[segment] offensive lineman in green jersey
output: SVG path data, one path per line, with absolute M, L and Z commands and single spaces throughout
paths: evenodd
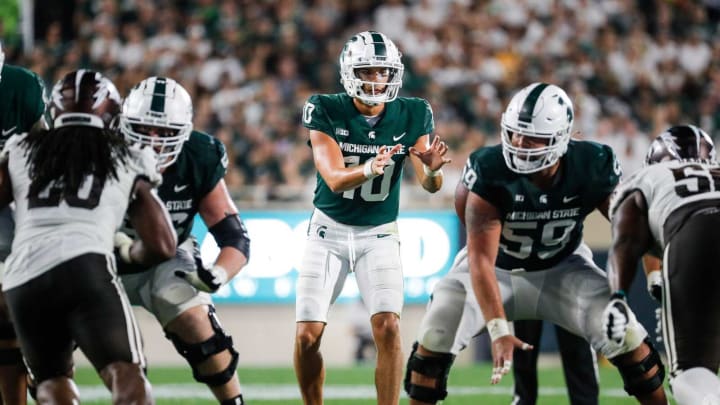
M 429 141 L 434 124 L 430 105 L 424 99 L 397 97 L 402 82 L 403 68 L 400 52 L 390 39 L 378 32 L 366 31 L 354 35 L 345 45 L 340 55 L 341 77 L 346 93 L 311 96 L 304 106 L 302 120 L 308 129 L 315 165 L 318 171 L 313 213 L 308 230 L 306 249 L 299 271 L 296 304 L 296 334 L 294 352 L 294 365 L 304 404 L 323 404 L 324 364 L 319 350 L 329 308 L 341 291 L 348 273 L 355 272 L 360 294 L 370 313 L 373 333 L 378 355 L 375 377 L 378 405 L 398 404 L 402 369 L 402 352 L 399 328 L 399 317 L 403 302 L 403 283 L 397 223 L 402 166 L 406 156 L 410 156 L 419 182 L 430 193 L 439 190 L 442 184 L 441 168 L 447 161 L 447 146 L 436 137 Z
M 132 252 L 123 249 L 132 241 L 125 233 L 118 233 L 116 240 L 119 252 L 118 265 L 123 283 L 132 304 L 142 306 L 154 315 L 177 350 L 188 362 L 197 381 L 206 384 L 222 405 L 243 405 L 243 399 L 236 371 L 239 353 L 234 349 L 232 338 L 221 326 L 210 295 L 238 273 L 248 260 L 250 240 L 223 179 L 228 163 L 225 147 L 219 140 L 207 134 L 192 129 L 192 101 L 187 91 L 173 79 L 161 77 L 151 77 L 142 81 L 131 90 L 124 102 L 120 119 L 120 129 L 127 140 L 154 148 L 158 153 L 163 182 L 158 188 L 158 194 L 168 210 L 178 237 L 178 247 L 175 257 L 152 268 L 142 268 L 132 263 Z M 200 215 L 221 249 L 213 267 L 207 268 L 203 265 L 197 243 L 190 234 L 196 213 Z M 132 229 L 124 228 L 127 233 L 133 234 Z
M 11 135 L 29 132 L 33 126 L 40 125 L 47 128 L 43 115 L 45 110 L 44 85 L 41 79 L 34 73 L 24 68 L 4 63 L 5 55 L 0 44 L 0 149 Z M 0 294 L 0 398 L 4 404 L 26 404 L 26 371 L 20 350 L 2 294 Z M 14 231 L 14 223 L 11 207 L 0 210 L 0 262 L 3 262 L 10 252 Z M 2 263 L 0 263 L 0 283 L 2 280 Z
M 658 354 L 647 338 L 647 332 L 638 322 L 631 322 L 627 336 L 620 342 L 609 338 L 603 329 L 602 316 L 611 293 L 605 273 L 594 264 L 591 251 L 582 240 L 583 220 L 596 208 L 607 218 L 610 197 L 620 177 L 620 168 L 610 147 L 591 142 L 570 140 L 574 113 L 571 101 L 561 88 L 547 83 L 533 83 L 514 95 L 502 117 L 502 144 L 479 149 L 470 155 L 456 193 L 456 212 L 466 226 L 467 246 L 458 253 L 453 268 L 434 288 L 433 297 L 419 328 L 418 339 L 408 360 L 405 387 L 413 405 L 435 403 L 447 396 L 447 378 L 455 355 L 466 347 L 472 337 L 487 329 L 492 340 L 493 368 L 491 383 L 496 384 L 511 368 L 514 348 L 528 350 L 533 347 L 510 334 L 507 319 L 540 319 L 550 321 L 585 339 L 619 368 L 627 392 L 644 404 L 667 404 L 663 386 L 664 370 Z

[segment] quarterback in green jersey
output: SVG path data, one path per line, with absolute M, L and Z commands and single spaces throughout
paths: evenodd
M 149 77 L 133 87 L 124 102 L 120 118 L 120 130 L 128 141 L 152 147 L 158 154 L 160 170 L 163 176 L 162 184 L 158 188 L 158 195 L 165 204 L 179 239 L 175 257 L 152 268 L 142 268 L 133 263 L 131 253 L 117 257 L 122 281 L 132 304 L 142 306 L 154 315 L 177 350 L 190 363 L 195 380 L 207 385 L 222 405 L 244 404 L 236 371 L 238 357 L 231 336 L 221 327 L 210 294 L 216 291 L 239 272 L 249 258 L 249 237 L 223 180 L 228 162 L 225 148 L 219 140 L 207 134 L 193 130 L 191 97 L 187 91 L 173 79 L 162 77 Z M 190 233 L 195 215 L 200 214 L 221 250 L 213 266 L 208 268 L 203 265 L 196 242 Z M 125 227 L 123 233 L 118 233 L 116 243 L 120 251 L 131 242 L 132 228 Z
M 418 180 L 426 191 L 435 192 L 442 186 L 441 168 L 447 161 L 447 146 L 436 136 L 430 141 L 434 125 L 431 107 L 427 101 L 417 98 L 398 97 L 404 69 L 399 51 L 393 42 L 382 33 L 368 31 L 355 34 L 345 45 L 339 58 L 341 81 L 347 92 L 339 94 L 310 96 L 303 109 L 302 122 L 309 131 L 309 142 L 318 174 L 314 198 L 314 211 L 310 221 L 304 255 L 299 271 L 296 300 L 296 333 L 294 359 L 295 369 L 304 404 L 318 404 L 323 402 L 322 388 L 325 372 L 319 348 L 329 309 L 341 291 L 348 273 L 355 272 L 360 293 L 369 313 L 378 354 L 375 379 L 378 405 L 395 405 L 399 401 L 402 366 L 399 318 L 403 302 L 403 281 L 397 225 L 400 189 L 404 160 L 409 156 Z
M 507 320 L 538 319 L 550 321 L 583 338 L 618 367 L 627 392 L 643 404 L 667 404 L 663 386 L 664 370 L 658 354 L 647 338 L 647 332 L 637 321 L 631 322 L 623 339 L 610 339 L 602 325 L 603 313 L 611 294 L 605 273 L 592 261 L 592 252 L 582 240 L 583 219 L 595 208 L 607 217 L 610 197 L 621 175 L 614 153 L 609 147 L 592 142 L 570 140 L 574 114 L 572 103 L 562 88 L 546 83 L 533 83 L 514 95 L 502 117 L 502 145 L 481 148 L 470 155 L 456 193 L 456 211 L 466 227 L 467 246 L 458 253 L 452 269 L 434 288 L 432 300 L 419 328 L 418 340 L 408 360 L 405 386 L 412 404 L 433 404 L 446 397 L 448 372 L 457 353 L 467 346 L 473 336 L 487 330 L 492 341 L 493 369 L 491 383 L 496 385 L 511 368 L 514 348 L 528 350 L 533 347 L 512 335 Z M 635 320 L 630 310 L 623 315 Z
M 36 124 L 48 128 L 43 116 L 45 109 L 44 85 L 41 79 L 34 73 L 24 68 L 4 63 L 5 55 L 0 44 L 0 149 L 12 135 L 29 132 Z M 22 404 L 26 403 L 26 375 L 22 357 L 9 316 L 2 301 L 0 305 L 0 351 L 0 393 L 5 403 Z M 0 283 L 2 279 L 2 263 L 10 253 L 14 232 L 15 225 L 11 207 L 0 210 Z

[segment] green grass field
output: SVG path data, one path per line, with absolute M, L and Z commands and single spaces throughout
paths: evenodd
M 470 367 L 454 367 L 451 373 L 449 385 L 449 395 L 444 405 L 509 405 L 512 377 L 507 375 L 499 386 L 491 386 L 489 382 L 491 371 L 487 364 Z M 239 373 L 244 389 L 244 396 L 250 405 L 301 404 L 293 371 L 289 368 L 241 368 Z M 188 368 L 150 368 L 149 375 L 158 405 L 187 405 L 214 404 L 208 389 L 193 381 Z M 350 368 L 333 368 L 328 370 L 325 391 L 327 405 L 374 405 L 373 367 L 355 367 Z M 549 367 L 540 369 L 540 399 L 537 405 L 568 405 L 568 401 L 561 367 Z M 626 396 L 621 381 L 614 368 L 601 367 L 601 392 L 600 405 L 614 405 L 637 404 L 634 399 Z M 109 404 L 110 395 L 92 369 L 83 368 L 77 370 L 76 377 L 84 404 Z M 403 395 L 400 404 L 407 404 L 409 400 Z

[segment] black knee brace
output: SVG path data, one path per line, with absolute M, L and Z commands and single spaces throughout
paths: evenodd
M 447 394 L 447 382 L 450 369 L 454 361 L 455 356 L 451 354 L 443 354 L 439 356 L 424 356 L 417 354 L 418 342 L 415 342 L 407 364 L 404 385 L 405 390 L 410 398 L 420 401 L 433 403 L 446 398 Z M 411 382 L 411 376 L 412 370 L 424 376 L 436 379 L 436 384 L 434 388 L 417 385 Z
M 629 395 L 636 396 L 650 393 L 654 391 L 659 387 L 662 386 L 665 375 L 665 371 L 664 366 L 657 351 L 650 340 L 647 338 L 643 341 L 650 347 L 650 353 L 643 359 L 639 362 L 634 364 L 621 364 L 621 362 L 615 359 L 610 360 L 618 369 L 622 377 L 624 384 L 624 389 Z M 651 370 L 657 365 L 657 371 L 650 377 L 645 377 L 644 374 Z
M 166 337 L 172 341 L 178 353 L 185 357 L 192 368 L 194 377 L 196 381 L 212 386 L 220 386 L 228 382 L 233 378 L 237 365 L 239 356 L 237 352 L 233 347 L 232 337 L 225 332 L 217 319 L 214 307 L 210 304 L 208 315 L 215 335 L 203 342 L 190 344 L 183 341 L 174 333 L 166 332 Z M 218 353 L 222 352 L 227 349 L 231 353 L 232 359 L 227 368 L 213 375 L 201 375 L 196 366 L 210 357 Z

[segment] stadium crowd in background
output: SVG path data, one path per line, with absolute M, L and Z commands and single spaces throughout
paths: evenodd
M 330 0 L 284 0 L 269 2 L 233 0 L 136 1 L 77 0 L 63 18 L 36 18 L 37 40 L 31 52 L 24 55 L 18 36 L 0 31 L 9 61 L 39 73 L 49 85 L 66 72 L 81 67 L 97 69 L 108 75 L 126 95 L 129 86 L 152 74 L 177 78 L 189 89 L 196 106 L 195 128 L 217 135 L 228 147 L 231 163 L 226 180 L 237 200 L 262 204 L 269 200 L 308 202 L 311 198 L 315 169 L 300 118 L 302 104 L 311 93 L 341 92 L 336 55 L 350 34 L 370 28 L 386 33 L 403 52 L 406 69 L 402 95 L 428 98 L 436 115 L 437 131 L 450 146 L 453 163 L 444 169 L 448 184 L 455 184 L 468 153 L 481 145 L 498 143 L 500 115 L 511 94 L 528 83 L 539 81 L 552 82 L 568 90 L 576 105 L 576 128 L 581 135 L 613 146 L 627 174 L 640 167 L 651 136 L 673 123 L 693 121 L 715 138 L 720 137 L 720 43 L 717 39 L 720 6 L 717 1 L 614 0 L 610 1 L 573 0 L 541 1 L 399 0 L 338 2 Z M 453 187 L 447 187 L 439 203 L 451 202 Z M 412 167 L 407 167 L 406 178 L 412 180 Z M 42 0 L 35 3 L 42 17 Z

